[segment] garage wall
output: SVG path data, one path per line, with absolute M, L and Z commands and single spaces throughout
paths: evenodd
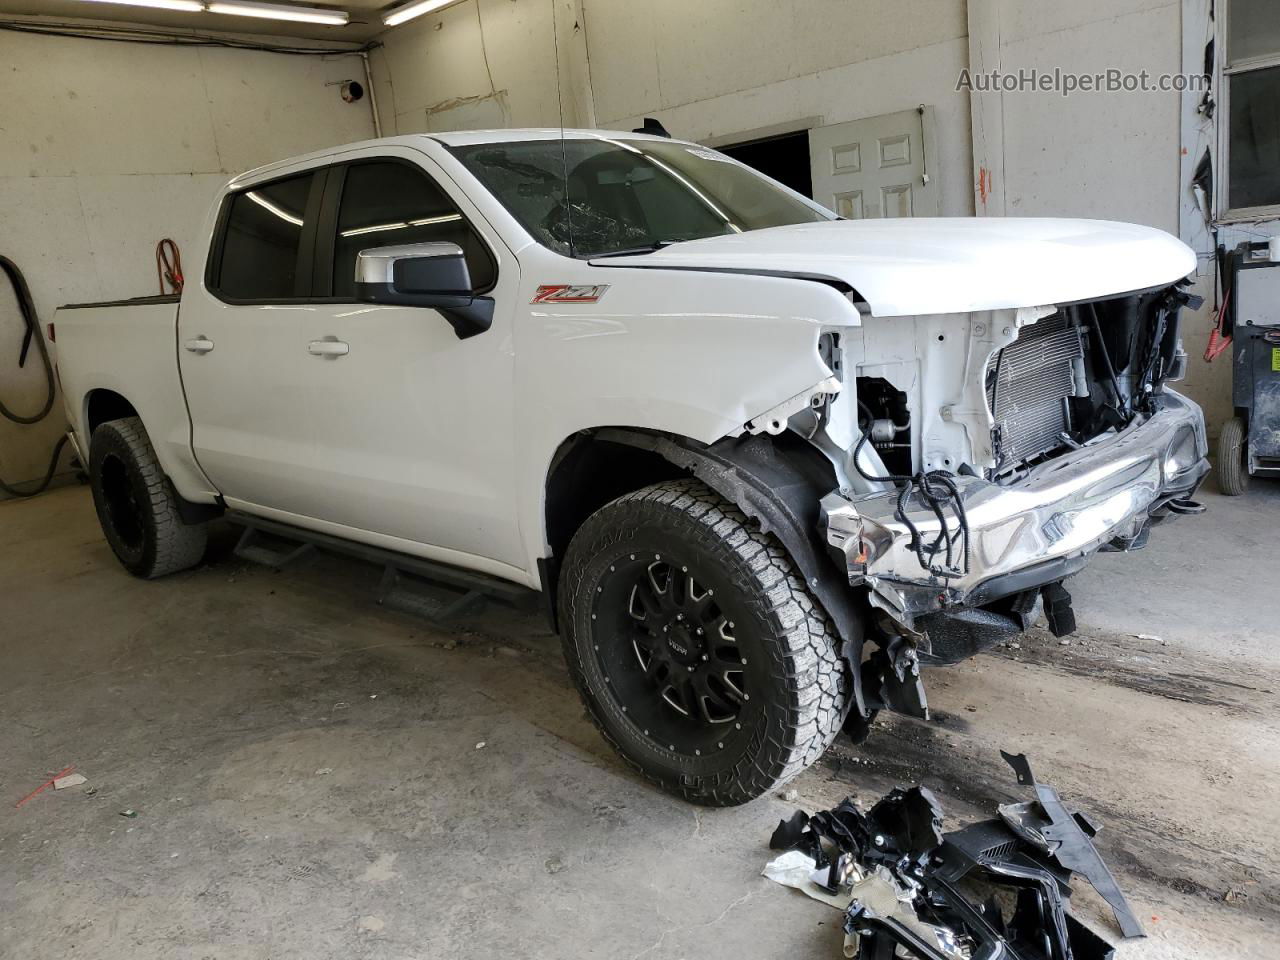
M 1183 97 L 1177 92 L 1074 93 L 1017 92 L 973 95 L 977 211 L 993 215 L 1086 217 L 1142 223 L 1180 235 Z M 1089 73 L 1118 68 L 1130 73 L 1175 74 L 1184 71 L 1182 0 L 1081 0 L 1070 5 L 1046 0 L 969 0 L 969 23 L 974 45 L 973 71 L 997 69 L 1008 74 L 1031 68 Z M 1189 360 L 1187 376 L 1179 388 L 1203 406 L 1211 434 L 1230 413 L 1230 368 L 1224 357 L 1210 365 L 1201 360 L 1212 324 L 1213 283 L 1207 266 L 1197 290 L 1208 302 L 1199 313 L 1184 312 L 1182 333 Z
M 557 126 L 560 122 L 556 82 L 555 40 L 551 0 L 470 0 L 387 31 L 376 39 L 383 45 L 370 54 L 383 131 L 386 135 L 462 129 Z M 572 18 L 573 7 L 560 0 L 562 9 L 567 21 Z
M 330 82 L 364 77 L 360 58 L 349 55 L 320 58 L 226 49 L 143 45 L 0 32 L 0 69 L 5 94 L 0 123 L 0 252 L 14 260 L 26 275 L 43 325 L 60 303 L 157 293 L 153 249 L 158 238 L 170 236 L 192 257 L 212 194 L 230 175 L 292 154 L 373 136 L 368 101 L 345 105 Z M 34 351 L 24 371 L 17 368 L 22 322 L 6 285 L 0 286 L 0 399 L 18 414 L 34 413 L 44 399 L 44 379 Z M 14 483 L 43 476 L 54 441 L 65 430 L 59 398 L 54 414 L 36 427 L 20 427 L 0 417 L 0 477 Z M 195 274 L 200 265 L 188 260 L 185 271 Z
M 1077 216 L 1142 222 L 1177 234 L 1180 102 L 1178 93 L 1075 93 L 1068 97 L 1042 92 L 1017 92 L 1000 97 L 1004 134 L 1001 158 L 992 158 L 991 167 L 1003 162 L 1005 214 L 1015 216 Z M 1017 0 L 972 0 L 971 15 L 993 18 L 999 37 L 998 54 L 982 66 L 1010 73 L 1031 69 L 1094 73 L 1117 67 L 1129 72 L 1149 71 L 1153 77 L 1181 70 L 1181 38 L 1179 0 L 1083 0 L 1070 4 Z
M 385 47 L 371 55 L 385 132 L 403 132 L 560 124 L 556 69 L 558 36 L 566 124 L 631 129 L 645 116 L 658 116 L 676 136 L 720 143 L 771 128 L 829 124 L 927 105 L 936 106 L 943 213 L 972 214 L 968 96 L 955 91 L 956 78 L 968 59 L 965 0 L 699 0 L 650 0 L 471 0 L 379 36 Z

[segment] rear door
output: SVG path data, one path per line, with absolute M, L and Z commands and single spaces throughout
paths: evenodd
M 204 277 L 187 281 L 179 313 L 178 361 L 192 422 L 192 443 L 195 456 L 208 477 L 231 504 L 250 504 L 286 511 L 296 507 L 295 480 L 313 468 L 317 455 L 316 426 L 311 399 L 314 357 L 307 355 L 303 320 L 314 309 L 314 241 L 327 172 L 323 166 L 287 174 L 226 196 L 218 212 Z

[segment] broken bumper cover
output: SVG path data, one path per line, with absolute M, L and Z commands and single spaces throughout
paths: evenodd
M 849 498 L 834 492 L 823 499 L 823 521 L 828 544 L 846 568 L 851 585 L 867 585 L 871 602 L 913 632 L 917 616 L 960 607 L 976 607 L 1062 579 L 1078 571 L 1093 553 L 1105 547 L 1130 550 L 1143 544 L 1149 522 L 1179 509 L 1179 500 L 1191 495 L 1209 469 L 1203 416 L 1198 406 L 1170 390 L 1160 396 L 1160 409 L 1148 418 L 1038 466 L 1013 484 L 1001 485 L 976 477 L 956 477 L 969 527 L 970 555 L 967 573 L 944 579 L 922 568 L 911 545 L 912 533 L 895 515 L 898 495 L 894 490 Z M 913 497 L 906 512 L 924 539 L 938 535 L 939 522 L 933 511 Z

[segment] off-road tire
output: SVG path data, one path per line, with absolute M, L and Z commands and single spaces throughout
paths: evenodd
M 567 550 L 559 586 L 563 646 L 570 672 L 594 722 L 616 751 L 651 782 L 692 802 L 725 807 L 750 801 L 793 778 L 822 755 L 841 729 L 848 703 L 848 681 L 832 622 L 806 588 L 804 580 L 784 548 L 732 505 L 700 482 L 690 479 L 660 483 L 623 496 L 596 511 L 577 532 Z M 618 569 L 654 558 L 693 571 L 713 590 L 726 622 L 731 615 L 743 658 L 742 682 L 747 695 L 734 722 L 702 723 L 713 740 L 709 749 L 676 751 L 642 731 L 637 711 L 656 708 L 620 702 L 621 683 L 612 683 L 604 663 L 610 643 L 623 643 L 610 627 L 618 613 L 601 607 L 610 595 L 609 579 Z
M 122 565 L 136 577 L 149 579 L 187 569 L 202 560 L 207 541 L 207 524 L 184 525 L 179 512 L 177 496 L 161 467 L 139 417 L 129 417 L 102 423 L 94 430 L 90 441 L 89 472 L 95 508 L 106 539 Z
M 1247 436 L 1243 419 L 1239 417 L 1232 417 L 1223 424 L 1219 440 L 1217 470 L 1219 490 L 1226 496 L 1240 496 L 1246 492 L 1249 479 L 1246 464 L 1246 450 Z

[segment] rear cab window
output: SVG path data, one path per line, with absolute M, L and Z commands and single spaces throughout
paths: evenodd
M 258 185 L 230 196 L 225 202 L 207 279 L 212 290 L 225 300 L 255 302 L 293 299 L 309 296 L 311 287 L 307 235 L 318 212 L 320 179 L 316 171 L 309 172 Z

